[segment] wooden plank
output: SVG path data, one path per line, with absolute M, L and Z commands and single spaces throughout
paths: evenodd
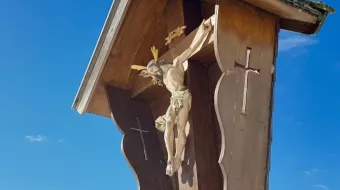
M 309 35 L 314 34 L 317 28 L 318 28 L 318 24 L 314 24 L 297 21 L 295 21 L 287 19 L 280 19 L 280 28 L 285 30 L 294 31 L 300 33 Z
M 167 34 L 166 29 L 166 25 L 161 23 L 165 21 L 164 13 L 166 1 L 162 0 L 153 0 L 149 1 L 135 1 L 131 2 L 131 7 L 127 15 L 126 21 L 122 24 L 121 31 L 125 31 L 121 33 L 113 46 L 112 51 L 103 71 L 101 78 L 107 84 L 125 89 L 129 88 L 128 80 L 130 75 L 131 69 L 130 70 L 132 64 L 137 64 L 146 63 L 153 58 L 150 52 L 150 48 L 153 44 L 160 49 L 160 53 L 164 52 L 168 49 L 164 44 L 164 40 Z M 131 11 L 134 14 L 129 14 Z M 135 31 L 137 28 L 139 32 Z
M 120 27 L 120 31 L 117 36 L 109 53 L 105 66 L 95 90 L 104 88 L 100 85 L 106 84 L 126 89 L 130 88 L 132 78 L 130 74 L 130 64 L 145 64 L 153 58 L 150 52 L 150 48 L 153 44 L 160 49 L 160 53 L 166 52 L 168 48 L 165 46 L 164 41 L 167 35 L 165 12 L 166 0 L 153 0 L 147 1 L 144 0 L 140 1 L 131 1 L 127 15 Z M 105 94 L 101 90 L 94 93 L 89 103 L 87 112 L 98 114 L 105 116 L 109 115 L 108 103 L 105 98 Z M 134 29 L 138 27 L 138 31 Z
M 221 132 L 217 117 L 214 105 L 214 96 L 216 87 L 221 75 L 223 75 L 222 74 L 217 62 L 215 61 L 214 63 L 210 64 L 209 69 L 209 85 L 210 97 L 211 105 L 210 103 L 211 109 L 210 107 L 211 117 L 211 126 L 214 130 L 215 132 L 216 142 L 215 146 L 217 146 L 218 153 L 220 154 L 221 150 Z M 220 174 L 220 183 L 224 184 L 223 183 L 223 177 L 221 172 Z
M 312 24 L 316 24 L 317 22 L 317 17 L 299 9 L 293 6 L 283 2 L 280 0 L 241 0 L 261 9 L 265 10 L 267 12 L 271 13 L 280 17 L 281 18 L 290 20 L 303 22 Z M 202 0 L 203 2 L 220 4 L 218 3 L 222 1 L 214 0 Z
M 178 27 L 183 26 L 185 25 L 184 20 L 183 1 L 184 0 L 171 0 L 167 2 L 166 10 L 166 14 L 167 32 L 169 33 L 176 29 Z M 185 33 L 183 36 L 178 37 L 172 40 L 174 41 L 168 45 L 170 49 L 171 48 L 173 47 L 185 37 Z
M 119 0 L 115 0 L 111 7 L 103 28 L 90 61 L 83 79 L 73 104 L 72 107 L 82 114 L 86 111 L 96 87 L 99 77 L 103 69 L 109 53 L 114 42 L 118 35 L 119 30 L 121 25 L 125 18 L 125 15 L 128 9 L 130 4 L 130 0 L 125 0 L 123 1 Z
M 235 120 L 235 110 L 234 108 L 237 96 L 237 84 L 236 82 L 238 78 L 236 74 L 223 73 L 221 77 L 216 86 L 216 90 L 214 99 L 215 101 L 215 108 L 218 121 L 220 126 L 221 134 L 221 153 L 219 161 L 223 175 L 223 178 L 224 190 L 230 189 L 229 188 L 227 179 L 229 179 L 229 165 L 231 157 L 230 153 L 232 152 L 231 149 L 233 141 L 233 131 L 232 127 L 234 126 Z M 225 129 L 226 125 L 230 128 Z
M 156 129 L 154 125 L 154 121 L 149 107 L 146 105 L 130 99 L 129 92 L 115 87 L 106 86 L 106 89 L 111 111 L 111 115 L 116 125 L 123 135 L 122 144 L 122 151 L 137 179 L 140 190 L 174 190 L 170 179 L 165 174 L 166 162 L 163 156 L 161 148 L 158 141 Z
M 316 30 L 320 24 L 318 21 L 317 17 L 304 11 L 301 11 L 300 9 L 293 6 L 285 3 L 280 0 L 242 0 L 260 9 L 264 10 L 280 17 L 280 25 L 281 29 L 283 29 L 296 32 L 310 35 L 315 33 Z M 204 4 L 203 8 L 203 12 L 210 12 L 211 6 L 208 4 L 218 4 L 216 0 L 202 0 L 202 4 Z
M 222 180 L 222 174 L 218 163 L 219 153 L 219 148 L 217 145 L 217 141 L 218 137 L 216 136 L 218 128 L 215 128 L 211 125 L 213 117 L 211 110 L 213 102 L 211 101 L 214 91 L 210 91 L 209 76 L 209 67 L 197 61 L 190 61 L 186 77 L 187 85 L 192 94 L 192 105 L 190 117 L 190 132 L 193 133 L 194 143 L 192 146 L 195 148 L 195 157 L 190 161 L 184 160 L 184 163 L 189 163 L 194 160 L 196 161 L 198 190 L 213 189 L 222 189 L 223 185 Z
M 110 118 L 111 116 L 111 114 L 109 106 L 109 102 L 107 98 L 106 92 L 104 84 L 100 81 L 99 82 L 97 85 L 90 103 L 88 107 L 88 112 L 91 113 L 106 117 Z
M 236 0 L 225 0 L 220 2 L 219 6 L 216 13 L 217 18 L 215 28 L 216 35 L 214 43 L 217 60 L 223 73 L 216 87 L 215 96 L 215 107 L 217 116 L 222 132 L 222 147 L 220 159 L 219 161 L 224 175 L 224 189 L 233 190 L 239 189 L 260 190 L 265 189 L 267 185 L 268 165 L 268 155 L 270 144 L 270 140 L 272 88 L 272 78 L 271 68 L 274 63 L 277 38 L 277 18 L 273 15 L 260 11 L 248 5 Z M 246 55 L 250 52 L 250 56 Z
M 281 18 L 298 21 L 308 23 L 316 24 L 317 22 L 317 17 L 305 12 L 300 10 L 297 8 L 282 2 L 283 1 L 277 0 L 242 0 L 244 1 L 262 9 L 263 9 L 275 15 L 277 15 Z

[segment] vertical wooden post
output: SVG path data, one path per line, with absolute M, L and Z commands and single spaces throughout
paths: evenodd
M 192 94 L 192 107 L 190 117 L 191 130 L 190 131 L 194 142 L 193 146 L 195 150 L 195 155 L 198 190 L 215 189 L 217 190 L 222 189 L 223 184 L 222 181 L 222 174 L 218 164 L 219 148 L 217 133 L 218 128 L 213 125 L 213 116 L 212 108 L 213 102 L 211 101 L 214 91 L 211 92 L 208 66 L 196 61 L 189 61 L 186 79 L 187 79 L 187 85 Z
M 271 113 L 273 78 L 273 68 L 275 61 L 275 57 L 277 38 L 277 17 L 237 0 L 224 0 L 219 2 L 216 10 L 215 37 L 214 44 L 217 61 L 222 72 L 221 76 L 216 87 L 215 96 L 215 106 L 216 112 L 222 133 L 222 149 L 220 159 L 220 163 L 224 176 L 224 189 L 233 190 L 245 189 L 250 190 L 263 190 L 267 188 L 268 166 L 268 152 L 270 151 Z
M 183 157 L 182 167 L 178 170 L 178 190 L 196 190 L 215 189 L 217 190 L 222 188 L 222 174 L 218 165 L 219 146 L 216 139 L 220 139 L 215 135 L 220 133 L 215 131 L 219 129 L 212 125 L 213 110 L 213 103 L 212 99 L 214 91 L 211 91 L 209 83 L 209 68 L 204 63 L 200 63 L 195 61 L 189 60 L 188 69 L 186 73 L 186 84 L 192 94 L 192 108 L 190 114 L 190 129 Z M 175 40 L 170 46 L 170 48 L 174 47 L 177 41 L 197 28 L 202 23 L 201 6 L 201 2 L 198 0 L 174 0 L 168 1 L 167 12 L 167 27 L 169 32 L 180 26 L 186 25 L 185 35 Z

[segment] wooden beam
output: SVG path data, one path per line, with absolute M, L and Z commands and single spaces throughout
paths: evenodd
M 112 46 L 114 42 L 118 35 L 119 30 L 123 21 L 124 21 L 127 10 L 130 8 L 130 0 L 125 1 L 117 0 L 113 2 L 103 28 L 90 61 L 87 68 L 79 89 L 73 103 L 72 108 L 76 110 L 81 114 L 86 112 L 93 94 L 96 88 L 100 76 L 103 69 Z
M 109 108 L 103 85 L 108 84 L 108 85 L 118 87 L 126 90 L 130 89 L 132 82 L 130 66 L 132 64 L 142 64 L 152 59 L 152 55 L 150 52 L 150 48 L 153 44 L 159 49 L 160 55 L 168 50 L 164 43 L 164 39 L 167 37 L 165 14 L 166 0 L 142 0 L 140 1 L 131 1 L 125 17 L 117 31 L 117 36 L 112 43 L 112 48 L 105 52 L 107 58 L 100 67 L 100 70 L 94 70 L 88 73 L 97 73 L 96 77 L 97 83 L 91 87 L 87 85 L 92 92 L 91 96 L 83 96 L 84 102 L 87 102 L 88 106 L 84 109 L 84 113 L 91 113 L 103 116 L 110 116 Z M 100 63 L 95 63 L 96 65 Z
M 242 0 L 254 6 L 258 7 L 267 11 L 275 15 L 277 15 L 281 18 L 298 21 L 308 23 L 316 24 L 317 22 L 317 17 L 316 17 L 293 6 L 287 4 L 279 0 Z
M 302 10 L 290 4 L 285 3 L 281 0 L 242 0 L 245 2 L 262 10 L 264 10 L 274 15 L 277 15 L 280 19 L 280 28 L 283 29 L 296 32 L 305 34 L 310 35 L 314 34 L 317 29 L 322 23 L 319 22 L 317 16 Z M 205 4 L 204 9 L 203 7 L 204 12 L 211 12 L 211 5 L 220 4 L 217 0 L 200 0 Z
M 310 35 L 314 33 L 319 25 L 318 24 L 314 24 L 302 22 L 285 19 L 280 19 L 280 29 L 281 29 L 298 32 L 299 33 Z
M 169 33 L 176 29 L 177 27 L 185 25 L 184 20 L 183 4 L 183 0 L 169 0 L 168 2 L 167 0 L 166 11 L 166 21 L 167 33 Z M 172 42 L 167 46 L 170 48 L 172 48 L 186 36 L 184 35 L 181 36 L 176 38 L 172 40 Z M 173 13 L 177 12 L 176 13 L 176 14 Z
M 317 22 L 317 17 L 310 14 L 304 11 L 302 11 L 298 8 L 291 5 L 285 3 L 280 0 L 242 0 L 254 6 L 264 10 L 280 17 L 280 18 L 297 21 L 307 23 L 316 24 Z M 213 3 L 217 3 L 218 5 L 218 0 L 201 0 L 204 2 Z
M 198 29 L 196 29 L 178 43 L 172 48 L 170 49 L 158 59 L 162 60 L 173 61 L 173 59 L 182 53 L 187 49 L 188 49 L 194 38 L 196 34 Z M 150 79 L 146 79 L 140 76 L 136 76 L 136 78 L 130 89 L 131 94 L 132 98 L 136 97 L 144 91 L 153 86 Z M 213 38 L 214 40 L 213 33 L 213 29 L 209 34 L 207 38 L 207 39 L 202 46 L 193 53 L 191 57 L 193 57 L 198 56 L 199 52 L 206 48 L 210 45 L 213 45 Z M 212 23 L 214 23 L 215 15 L 210 18 L 212 19 Z

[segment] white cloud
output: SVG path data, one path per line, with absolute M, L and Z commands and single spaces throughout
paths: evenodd
M 311 176 L 316 174 L 320 172 L 320 170 L 316 168 L 315 168 L 308 170 L 304 171 L 304 174 L 307 176 Z
M 313 185 L 314 188 L 317 188 L 323 190 L 327 190 L 331 189 L 327 186 L 322 184 L 316 184 L 318 185 Z
M 318 43 L 318 40 L 313 37 L 304 35 L 297 34 L 292 32 L 282 32 L 281 34 L 280 32 L 279 45 L 279 52 L 287 52 L 287 51 L 299 49 L 303 51 L 304 49 L 304 47 L 314 45 Z
M 26 139 L 31 142 L 42 142 L 48 139 L 47 138 L 47 137 L 40 135 L 33 136 L 31 135 L 27 135 L 29 136 L 25 136 L 25 140 Z
M 323 175 L 327 173 L 327 170 L 323 170 L 318 168 L 312 168 L 312 169 L 304 171 L 303 173 L 304 173 L 306 177 L 313 177 L 317 175 Z

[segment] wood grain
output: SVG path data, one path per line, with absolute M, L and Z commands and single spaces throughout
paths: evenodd
M 219 154 L 220 151 L 218 141 L 220 135 L 219 133 L 219 129 L 212 124 L 214 115 L 211 111 L 213 103 L 211 98 L 215 92 L 210 90 L 210 85 L 209 70 L 208 66 L 196 61 L 190 61 L 186 77 L 187 81 L 187 85 L 192 94 L 192 105 L 190 117 L 191 123 L 190 121 L 191 131 L 194 139 L 195 157 L 197 174 L 198 190 L 214 189 L 219 190 L 223 188 L 222 175 L 218 162 Z
M 125 157 L 136 176 L 140 190 L 173 190 L 170 178 L 165 175 L 166 162 L 163 156 L 161 148 L 158 140 L 153 118 L 150 109 L 147 105 L 141 103 L 130 99 L 130 95 L 129 92 L 115 87 L 106 86 L 106 90 L 109 102 L 110 103 L 111 115 L 117 127 L 123 133 L 122 146 L 122 151 Z M 143 130 L 141 134 L 139 130 Z
M 308 23 L 316 24 L 317 22 L 317 17 L 314 16 L 308 13 L 303 11 L 299 11 L 299 9 L 283 2 L 280 0 L 243 0 L 246 2 L 257 7 L 269 12 L 275 15 L 277 15 L 281 18 L 286 19 L 298 21 Z
M 225 0 L 219 2 L 218 10 L 216 9 L 217 22 L 215 26 L 215 32 L 216 34 L 214 42 L 216 57 L 220 68 L 223 73 L 217 84 L 215 92 L 215 108 L 222 134 L 222 149 L 219 161 L 224 175 L 224 189 L 233 190 L 243 189 L 252 190 L 263 190 L 267 188 L 268 162 L 268 155 L 270 144 L 269 136 L 271 129 L 271 109 L 273 77 L 271 71 L 272 65 L 274 64 L 277 39 L 277 17 L 250 6 L 240 1 L 234 0 Z M 248 80 L 245 81 L 246 68 L 247 62 L 247 49 L 251 49 L 251 53 L 248 67 L 259 70 L 259 74 L 252 72 L 248 72 Z M 246 108 L 246 112 L 242 113 L 244 90 L 244 86 L 247 81 Z M 243 67 L 236 66 L 243 65 Z
M 316 24 L 317 22 L 317 17 L 310 14 L 306 12 L 302 11 L 295 7 L 285 3 L 280 0 L 241 0 L 247 3 L 248 3 L 255 7 L 257 7 L 263 10 L 279 17 L 283 19 L 291 20 L 308 23 L 312 24 Z M 218 3 L 222 0 L 202 0 L 202 2 L 213 3 L 220 4 Z
M 149 48 L 154 45 L 159 49 L 161 55 L 169 49 L 164 43 L 167 35 L 165 9 L 167 1 L 163 0 L 142 0 L 140 1 L 131 1 L 125 17 L 121 25 L 116 39 L 115 40 L 107 59 L 106 63 L 100 76 L 99 83 L 96 87 L 99 91 L 94 93 L 89 104 L 87 111 L 91 113 L 94 113 L 106 116 L 109 115 L 108 103 L 105 97 L 105 93 L 102 93 L 103 86 L 98 86 L 106 84 L 124 89 L 129 89 L 133 79 L 130 74 L 131 71 L 130 66 L 133 64 L 141 65 L 145 64 L 153 58 Z
M 98 94 L 96 86 L 98 85 L 99 80 L 100 76 L 112 47 L 115 40 L 117 38 L 120 27 L 125 18 L 127 10 L 130 8 L 130 0 L 126 0 L 122 1 L 120 0 L 115 0 L 112 4 L 104 25 L 89 63 L 73 104 L 72 107 L 82 114 L 88 111 L 88 107 L 92 98 L 94 93 Z M 108 114 L 108 112 L 105 113 Z
M 220 77 L 222 74 L 217 62 L 215 62 L 209 65 L 209 71 L 208 75 L 209 79 L 209 85 L 210 111 L 211 120 L 210 123 L 211 127 L 215 133 L 215 144 L 218 155 L 219 156 L 221 152 L 221 143 L 222 145 L 221 138 L 222 133 L 221 135 L 220 125 L 219 125 L 214 104 L 214 100 L 215 90 Z M 223 187 L 223 179 L 222 172 L 220 169 L 219 182 L 221 185 L 222 183 L 221 187 Z
M 131 65 L 134 64 L 147 62 L 153 58 L 149 48 L 153 45 L 161 49 L 161 53 L 167 49 L 164 44 L 164 40 L 166 36 L 166 27 L 164 23 L 165 17 L 163 16 L 166 3 L 162 0 L 152 0 L 148 2 L 144 1 L 135 1 L 131 2 L 131 7 L 128 11 L 126 20 L 121 27 L 122 32 L 119 39 L 117 39 L 113 47 L 108 61 L 104 69 L 101 78 L 109 84 L 126 89 L 128 88 L 128 81 Z M 138 32 L 134 31 L 138 28 Z M 132 20 L 132 23 L 128 22 Z M 126 64 L 121 64 L 122 62 Z M 135 18 L 138 17 L 138 20 Z
M 166 13 L 166 23 L 167 33 L 169 33 L 176 29 L 178 27 L 183 26 L 185 25 L 184 20 L 183 0 L 169 0 L 168 2 L 167 0 Z M 185 34 L 181 36 L 174 39 L 173 40 L 168 46 L 171 48 L 173 47 L 185 37 L 186 36 Z M 188 29 L 184 30 L 187 31 L 187 30 Z
M 291 20 L 282 18 L 281 20 L 280 18 L 280 28 L 285 30 L 298 32 L 299 33 L 310 35 L 314 34 L 318 27 L 318 24 L 314 24 L 298 21 Z

